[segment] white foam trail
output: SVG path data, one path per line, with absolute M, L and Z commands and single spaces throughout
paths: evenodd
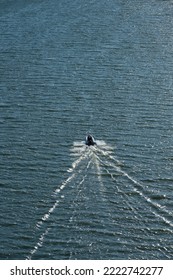
M 116 171 L 117 171 L 126 177 L 132 182 L 136 185 L 137 185 L 144 189 L 147 186 L 145 186 L 141 183 L 132 177 L 126 172 L 124 171 L 119 167 L 118 167 L 114 164 L 107 162 L 106 163 L 102 161 L 101 162 L 102 164 L 107 166 L 107 165 L 112 167 L 116 169 Z M 169 215 L 173 216 L 173 213 L 165 209 L 164 206 L 163 206 L 158 203 L 152 201 L 151 198 L 150 198 L 143 194 L 144 193 L 138 190 L 139 189 L 134 188 L 135 191 L 142 196 L 149 202 L 155 206 L 162 210 Z
M 102 195 L 105 191 L 106 190 L 102 180 L 101 172 L 101 168 L 98 160 L 96 155 L 94 153 L 94 160 L 97 171 L 98 179 L 100 183 Z
M 101 170 L 99 162 L 96 156 L 94 154 L 95 163 L 97 171 L 98 178 L 101 185 L 103 187 L 102 177 L 101 176 Z
M 97 151 L 103 155 L 107 158 L 108 158 L 114 161 L 115 162 L 117 163 L 115 164 L 122 165 L 123 165 L 122 162 L 121 162 L 113 156 L 111 155 L 113 150 L 114 149 L 110 146 L 106 145 L 106 144 L 105 142 L 104 149 L 104 150 L 99 148 L 97 145 L 96 151 L 97 153 Z
M 143 225 L 144 220 L 142 223 L 143 218 L 137 210 L 132 206 L 130 202 L 127 201 L 129 201 L 129 197 L 123 192 L 121 191 L 117 185 L 116 186 L 116 187 L 118 191 L 121 195 L 126 197 L 126 198 L 125 202 L 128 207 L 133 211 L 135 219 L 137 220 L 139 224 Z M 99 180 L 101 184 L 101 186 L 103 186 L 101 176 L 101 168 L 99 162 L 99 160 L 101 161 L 102 163 L 104 162 L 99 159 L 98 161 L 98 156 L 94 154 L 96 166 L 98 171 Z M 116 179 L 114 177 L 114 176 L 111 172 L 110 173 L 108 169 L 104 167 L 104 168 L 106 171 L 111 177 L 115 182 Z M 149 235 L 150 237 L 150 234 L 146 233 L 148 237 Z M 164 255 L 166 255 L 162 250 L 161 250 Z M 115 168 L 118 168 L 118 172 L 119 170 L 119 168 L 117 167 Z M 157 215 L 158 217 L 161 215 Z M 112 166 L 112 164 L 110 165 Z M 114 167 L 116 166 L 113 166 Z
M 142 215 L 140 215 L 139 211 L 136 210 L 131 204 L 127 195 L 119 189 L 117 185 L 116 186 L 116 187 L 118 191 L 121 195 L 126 197 L 125 203 L 127 204 L 130 209 L 134 212 L 135 216 L 134 216 L 137 220 L 139 224 L 143 225 L 144 222 L 146 224 L 145 220 Z M 120 169 L 120 168 L 109 162 L 106 162 L 106 164 L 97 156 L 96 156 L 98 163 L 101 162 L 103 166 L 108 166 L 113 167 L 121 174 L 127 177 L 128 179 L 133 181 L 136 185 L 140 185 L 142 187 L 144 186 L 138 182 L 130 176 L 125 172 Z M 155 216 L 163 221 L 170 226 L 173 227 L 173 226 L 172 222 L 171 222 L 163 216 L 152 210 L 152 212 Z M 151 201 L 151 199 L 146 196 L 141 192 L 137 189 L 135 188 L 133 189 L 148 202 L 153 204 L 154 203 L 156 207 L 159 207 L 160 209 L 160 205 Z M 114 181 L 116 181 L 113 174 L 105 167 L 104 168 Z M 164 250 L 161 249 L 160 251 L 166 256 L 167 256 L 164 251 Z M 173 230 L 169 229 L 166 229 L 171 233 L 173 233 Z M 146 234 L 149 238 L 150 236 L 150 235 L 147 231 Z
M 172 217 L 173 217 L 173 213 L 164 208 L 164 206 L 163 206 L 158 203 L 154 202 L 147 196 L 141 191 L 136 188 L 133 190 L 146 200 L 149 204 L 153 205 L 156 209 L 158 209 L 164 213 Z M 144 185 L 133 178 L 127 173 L 124 171 L 119 167 L 118 167 L 114 164 L 107 162 L 106 163 L 103 161 L 98 157 L 97 157 L 102 164 L 108 166 L 114 167 L 116 170 L 126 177 L 132 182 L 136 185 L 137 185 L 144 189 L 145 186 Z M 153 210 L 153 214 L 158 217 L 162 219 L 164 222 L 168 224 L 172 227 L 173 227 L 173 223 L 169 220 L 161 215 L 157 213 Z M 112 178 L 113 180 L 113 175 L 108 171 L 110 175 Z M 119 188 L 118 189 L 119 191 Z
M 77 160 L 72 163 L 72 167 L 71 172 L 73 172 L 71 176 L 70 176 L 55 190 L 54 194 L 60 193 L 72 180 L 76 175 L 78 173 L 74 173 L 75 169 L 78 167 L 82 160 L 83 160 L 88 156 L 88 152 L 85 152 L 87 153 L 81 155 Z M 48 211 L 41 219 L 36 225 L 36 228 L 40 228 L 43 224 L 45 222 L 49 219 L 50 216 L 54 211 L 59 204 L 59 199 L 57 199 L 53 205 Z M 41 247 L 43 243 L 44 237 L 48 234 L 49 230 L 49 228 L 44 231 L 39 238 L 39 240 L 34 248 L 30 253 L 29 257 L 27 257 L 27 259 L 31 259 L 34 254 L 35 254 L 39 247 Z M 61 196 L 61 198 L 64 198 L 64 196 Z M 88 164 L 87 167 L 88 169 Z
M 88 155 L 88 151 L 86 151 L 86 153 L 81 155 L 79 158 L 72 163 L 72 169 L 71 167 L 70 172 L 74 172 L 74 170 L 78 167 L 82 160 L 83 161 Z M 78 174 L 74 173 L 66 179 L 61 185 L 61 186 L 56 189 L 54 193 L 55 194 L 59 193 L 60 191 L 64 189 L 67 184 Z M 67 171 L 69 172 L 69 168 Z
M 138 220 L 140 220 L 136 217 L 138 216 L 142 216 L 138 213 L 137 213 L 136 209 L 128 202 L 129 199 L 127 195 L 122 191 L 121 190 L 116 184 L 116 187 L 118 191 L 122 196 L 126 197 L 125 204 L 126 202 L 126 204 L 129 208 L 130 209 L 136 214 L 135 218 Z M 113 174 L 110 172 L 109 171 L 109 170 L 105 168 L 106 172 L 110 175 L 114 182 L 115 181 L 117 180 L 115 179 Z
M 51 228 L 47 228 L 41 235 L 39 238 L 39 239 L 36 245 L 33 250 L 32 249 L 28 257 L 27 255 L 27 259 L 26 257 L 27 260 L 31 260 L 33 255 L 36 253 L 40 246 L 41 247 L 42 247 L 45 237 L 48 233 L 50 229 Z
M 136 188 L 134 188 L 135 191 L 143 197 L 146 201 L 154 206 L 154 207 L 158 208 L 163 212 L 164 212 L 172 217 L 173 217 L 173 213 L 168 210 L 163 207 L 165 206 L 159 205 L 161 204 L 155 202 L 151 200 L 151 198 L 146 195 L 141 191 L 140 191 Z M 139 186 L 143 188 L 144 188 L 143 184 L 140 183 L 130 176 L 129 177 L 128 173 L 125 172 L 121 170 L 121 171 L 124 175 L 125 176 L 134 183 Z
M 73 146 L 71 150 L 70 150 L 73 156 L 78 156 L 85 153 L 87 147 L 86 146 L 84 142 L 75 141 L 73 144 Z
M 136 215 L 135 217 L 139 220 L 137 217 L 137 215 L 140 216 L 139 213 L 138 215 L 136 209 L 130 204 L 129 204 L 127 200 L 128 200 L 128 196 L 123 192 L 122 192 L 118 186 L 116 185 L 117 190 L 121 195 L 126 197 L 127 199 L 125 201 L 126 204 Z M 100 173 L 101 175 L 100 169 L 101 171 L 99 161 L 104 165 L 105 165 L 103 161 L 96 155 L 95 154 L 96 162 Z M 104 168 L 106 171 L 111 177 L 113 181 L 116 181 L 116 179 L 115 179 L 113 174 L 106 168 L 104 166 Z M 117 166 L 118 170 L 119 170 L 119 169 Z
M 78 189 L 84 182 L 87 176 L 88 175 L 84 175 L 82 179 L 77 186 Z M 76 211 L 74 210 L 71 217 L 70 216 L 69 222 L 71 223 L 73 221 L 75 214 Z M 79 189 L 77 196 L 78 197 L 80 192 L 82 191 L 80 190 Z M 72 205 L 76 204 L 75 203 L 74 200 Z
M 41 219 L 41 221 L 40 221 L 36 224 L 36 228 L 40 228 L 43 223 L 44 222 L 48 220 L 50 216 L 54 211 L 58 205 L 59 203 L 59 199 L 57 199 L 53 205 L 48 211 Z M 55 190 L 54 194 L 60 193 L 60 191 L 62 191 L 70 181 L 74 178 L 76 174 L 73 174 L 63 182 L 60 187 Z
M 56 200 L 52 207 L 48 210 L 48 211 L 41 219 L 36 225 L 36 228 L 40 228 L 43 224 L 45 222 L 50 218 L 50 216 L 54 211 L 59 204 L 59 200 Z M 49 228 L 45 230 L 44 233 L 43 232 L 39 238 L 39 241 L 38 241 L 36 246 L 34 248 L 30 253 L 29 257 L 27 257 L 27 259 L 31 259 L 34 254 L 35 254 L 39 247 L 41 247 L 43 243 L 44 239 L 44 237 L 48 234 L 49 230 Z M 75 174 L 72 174 L 67 180 L 63 182 L 61 186 L 59 187 L 58 192 L 60 192 L 75 176 Z M 60 197 L 63 198 L 63 197 L 64 196 Z
M 54 192 L 54 194 L 57 194 L 58 193 L 65 188 L 68 183 L 77 175 L 75 173 L 73 174 L 64 181 Z
M 81 191 L 80 187 L 84 182 L 88 174 L 85 174 L 82 178 L 82 180 L 80 181 L 76 187 L 77 191 L 78 189 L 77 195 L 75 199 L 72 204 L 73 207 L 75 205 L 75 201 L 76 201 L 79 195 L 82 190 Z M 72 216 L 71 216 L 69 221 L 72 222 L 73 220 L 74 215 L 75 217 L 75 211 L 76 213 L 75 209 L 72 214 Z M 86 169 L 86 173 L 87 171 L 88 170 L 90 165 L 92 161 L 92 158 L 88 163 Z
M 89 151 L 85 150 L 84 149 L 85 153 L 82 153 L 82 154 L 77 160 L 72 163 L 72 168 L 74 169 L 78 166 L 80 162 L 88 156 L 88 152 Z

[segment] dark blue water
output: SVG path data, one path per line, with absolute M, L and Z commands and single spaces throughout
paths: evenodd
M 173 231 L 173 134 L 173 59 L 172 55 L 173 41 L 173 6 L 171 1 L 145 1 L 95 0 L 23 1 L 4 1 L 0 0 L 0 150 L 0 259 L 172 259 L 173 255 L 172 235 Z M 83 140 L 89 130 L 95 136 L 97 146 L 87 148 Z

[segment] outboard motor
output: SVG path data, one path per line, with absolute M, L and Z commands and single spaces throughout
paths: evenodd
M 86 145 L 90 146 L 93 145 L 94 145 L 97 143 L 95 142 L 93 137 L 91 137 L 93 136 L 89 134 L 86 138 L 86 143 L 85 141 Z

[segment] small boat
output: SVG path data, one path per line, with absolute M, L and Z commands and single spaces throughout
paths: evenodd
M 91 146 L 92 144 L 92 146 L 96 144 L 96 143 L 92 135 L 88 134 L 86 137 L 86 139 L 85 143 L 87 146 Z

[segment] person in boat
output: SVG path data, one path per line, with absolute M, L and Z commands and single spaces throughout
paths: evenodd
M 89 134 L 86 138 L 86 145 L 91 146 L 91 145 L 95 145 L 97 143 L 94 141 L 94 137 L 93 139 L 92 135 Z

